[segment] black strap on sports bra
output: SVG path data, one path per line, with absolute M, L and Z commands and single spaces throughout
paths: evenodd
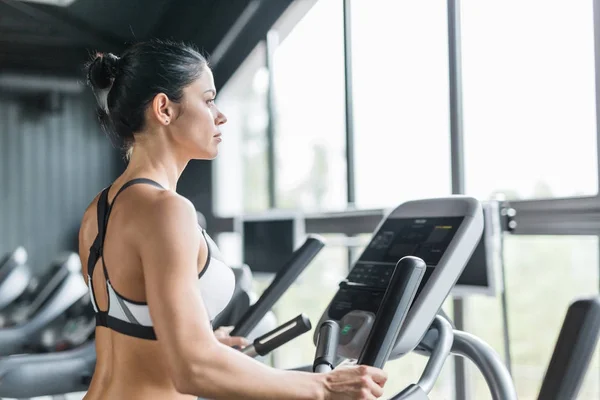
M 90 249 L 90 254 L 88 260 L 88 276 L 92 279 L 94 270 L 98 261 L 102 256 L 102 263 L 105 280 L 108 281 L 109 279 L 103 256 L 103 249 L 109 217 L 116 200 L 121 193 L 130 186 L 137 184 L 148 184 L 164 190 L 164 187 L 155 181 L 145 178 L 136 178 L 125 183 L 116 194 L 111 204 L 108 201 L 108 194 L 111 186 L 104 189 L 99 198 L 97 206 L 97 213 L 98 233 Z M 107 320 L 108 318 L 108 310 L 102 311 L 98 309 L 96 316 L 96 324 L 100 326 L 108 326 Z M 90 285 L 94 302 L 97 307 L 97 303 L 93 284 L 90 280 Z

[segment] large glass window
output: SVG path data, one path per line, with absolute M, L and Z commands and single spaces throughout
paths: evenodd
M 338 0 L 319 0 L 306 13 L 306 2 L 301 2 L 282 18 L 272 31 L 279 33 L 280 43 L 274 52 L 273 75 L 275 106 L 276 200 L 278 208 L 326 209 L 345 209 L 346 200 L 345 116 L 344 95 L 344 55 L 342 2 Z M 285 31 L 289 21 L 298 19 L 298 13 L 304 14 L 287 35 Z
M 494 349 L 504 362 L 506 362 L 504 340 L 504 326 L 502 316 L 502 307 L 500 295 L 496 297 L 486 297 L 482 295 L 475 295 L 465 298 L 464 302 L 466 313 L 465 330 L 483 340 Z M 467 369 L 468 381 L 471 386 L 472 399 L 491 399 L 488 387 L 482 375 L 470 361 L 466 360 L 465 363 Z M 521 328 L 526 329 L 526 325 Z
M 466 182 L 467 193 L 485 200 L 498 191 L 514 199 L 596 195 L 598 186 L 596 137 L 593 16 L 591 0 L 574 1 L 510 0 L 501 2 L 479 1 L 462 1 L 462 63 Z
M 449 130 L 448 58 L 447 9 L 445 0 L 423 1 L 353 0 L 351 4 L 353 87 L 355 146 L 356 204 L 360 207 L 383 207 L 392 206 L 408 199 L 447 195 L 451 190 Z
M 218 215 L 237 215 L 244 212 L 260 211 L 268 208 L 268 180 L 266 131 L 268 123 L 267 97 L 268 77 L 266 66 L 265 46 L 262 42 L 254 50 L 220 91 L 216 101 L 220 110 L 228 117 L 228 122 L 222 126 L 223 138 L 215 164 L 214 173 L 214 213 Z
M 506 283 L 508 310 L 509 332 L 513 377 L 516 384 L 519 399 L 536 399 L 568 307 L 573 300 L 580 297 L 598 294 L 599 280 L 598 238 L 594 236 L 508 236 L 505 240 Z M 499 298 L 472 298 L 468 300 L 468 313 L 467 330 L 491 344 L 500 355 L 504 356 L 501 306 Z M 600 349 L 597 350 L 579 397 L 580 399 L 600 398 L 599 369 Z M 471 367 L 470 371 L 474 381 L 474 399 L 491 399 L 489 391 L 481 374 Z

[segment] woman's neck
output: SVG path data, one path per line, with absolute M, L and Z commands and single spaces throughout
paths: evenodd
M 190 159 L 184 159 L 168 149 L 168 148 L 157 146 L 147 142 L 135 143 L 125 172 L 123 175 L 129 179 L 133 178 L 142 177 L 154 180 L 167 189 L 176 191 L 178 181 Z

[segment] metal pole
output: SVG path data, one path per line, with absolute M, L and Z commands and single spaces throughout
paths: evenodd
M 450 128 L 451 163 L 452 194 L 465 194 L 463 126 L 462 113 L 461 50 L 460 33 L 460 0 L 448 0 L 447 6 L 448 18 L 448 46 L 449 62 Z M 470 400 L 468 389 L 465 361 L 459 357 L 454 359 L 455 379 L 455 400 Z M 455 298 L 453 302 L 454 324 L 458 330 L 464 330 L 465 312 L 464 299 Z
M 267 108 L 268 108 L 267 139 L 267 163 L 268 185 L 268 190 L 269 208 L 275 208 L 277 204 L 276 193 L 276 152 L 275 148 L 276 122 L 276 109 L 274 83 L 274 75 L 273 68 L 274 54 L 278 44 L 278 35 L 276 31 L 268 31 L 266 39 L 266 63 L 268 75 Z
M 345 129 L 346 151 L 347 200 L 347 205 L 354 205 L 356 200 L 355 193 L 355 179 L 354 170 L 355 166 L 354 151 L 354 128 L 353 105 L 353 94 L 352 51 L 351 28 L 351 4 L 350 0 L 344 0 L 343 5 L 343 28 L 344 50 L 344 65 L 345 95 Z M 355 249 L 349 246 L 347 250 L 348 264 L 348 272 L 352 267 L 352 260 L 354 259 Z
M 463 126 L 462 93 L 460 37 L 460 0 L 448 0 L 448 24 L 449 54 L 449 84 L 450 104 L 451 166 L 452 188 L 453 194 L 465 194 L 465 182 Z
M 597 135 L 597 154 L 600 154 L 600 82 L 600 10 L 600 0 L 593 0 L 594 36 L 595 72 L 595 87 L 596 109 L 596 117 L 597 125 L 596 123 Z M 600 197 L 600 158 L 599 156 L 597 161 L 598 165 L 598 174 L 599 192 L 596 197 Z M 600 281 L 599 283 L 599 291 L 600 289 Z
M 455 400 L 466 400 L 470 399 L 468 380 L 466 373 L 466 366 L 464 360 L 461 358 L 454 358 Z M 464 326 L 464 300 L 459 298 L 454 298 L 453 303 L 453 313 L 454 323 L 457 328 L 462 330 Z
M 595 84 L 596 113 L 597 147 L 598 154 L 600 154 L 600 0 L 593 0 L 593 13 L 594 35 Z M 598 157 L 598 177 L 600 178 L 600 157 Z M 596 197 L 600 197 L 600 180 L 598 178 L 599 188 L 599 192 Z
M 355 195 L 354 154 L 354 128 L 353 105 L 353 93 L 352 56 L 351 25 L 351 5 L 350 0 L 344 0 L 343 7 L 344 52 L 345 82 L 345 111 L 346 147 L 346 154 L 347 164 L 346 168 L 347 182 L 347 202 L 352 205 L 356 200 Z
M 501 301 L 502 312 L 503 320 L 503 334 L 505 357 L 505 363 L 508 371 L 512 376 L 512 361 L 510 345 L 510 337 L 508 311 L 507 307 L 506 279 L 506 275 L 504 259 L 504 236 L 501 239 L 502 242 L 500 254 L 500 263 L 502 284 Z

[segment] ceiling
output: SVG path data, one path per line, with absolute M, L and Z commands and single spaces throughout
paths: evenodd
M 18 0 L 0 0 L 0 70 L 49 74 L 61 76 L 81 76 L 82 65 L 97 51 L 120 53 L 131 43 L 153 37 L 193 42 L 209 56 L 216 51 L 219 55 L 217 63 L 212 62 L 213 67 L 224 71 L 220 74 L 215 73 L 217 87 L 224 83 L 260 40 L 264 38 L 268 30 L 294 0 L 83 0 L 76 0 L 67 6 L 58 6 Z

